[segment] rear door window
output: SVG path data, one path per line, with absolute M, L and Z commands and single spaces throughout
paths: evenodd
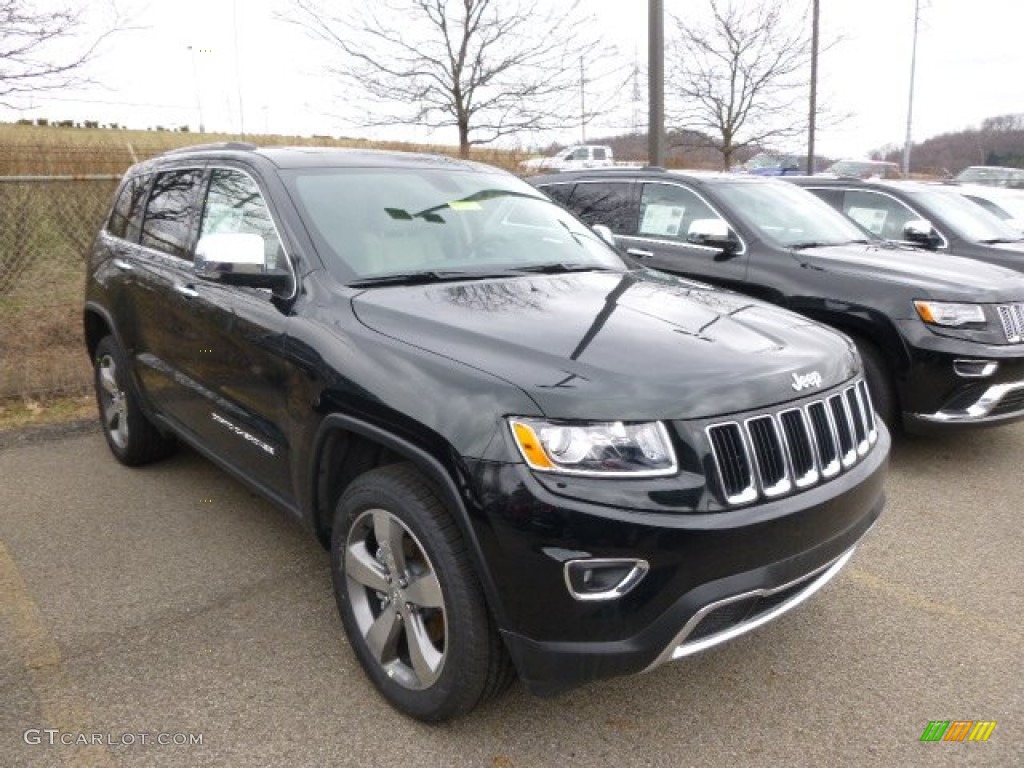
M 202 172 L 199 168 L 163 172 L 156 175 L 146 208 L 142 226 L 141 244 L 183 259 L 191 259 L 190 251 Z
M 137 240 L 141 226 L 143 207 L 149 179 L 149 175 L 131 177 L 124 184 L 119 194 L 107 224 L 107 232 L 113 236 L 132 241 Z
M 576 185 L 567 205 L 581 220 L 592 226 L 600 224 L 607 226 L 616 234 L 631 235 L 636 234 L 637 222 L 637 207 L 634 200 L 634 184 L 628 181 L 614 182 L 581 182 Z

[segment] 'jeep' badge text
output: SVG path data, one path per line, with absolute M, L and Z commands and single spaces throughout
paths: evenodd
M 811 387 L 819 388 L 822 384 L 822 378 L 819 372 L 812 371 L 802 375 L 796 373 L 792 374 L 792 388 L 798 392 Z

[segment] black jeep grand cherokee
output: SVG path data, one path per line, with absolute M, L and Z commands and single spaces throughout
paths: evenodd
M 160 458 L 181 439 L 298 517 L 331 548 L 337 606 L 353 649 L 371 680 L 393 705 L 418 719 L 441 720 L 466 712 L 519 675 L 533 692 L 554 693 L 595 678 L 637 672 L 712 646 L 768 621 L 804 600 L 837 573 L 882 510 L 889 437 L 874 415 L 855 348 L 835 331 L 761 302 L 629 266 L 587 228 L 514 176 L 478 164 L 420 155 L 221 145 L 169 153 L 128 171 L 89 259 L 84 319 L 105 435 L 116 458 L 131 466 Z
M 590 224 L 612 228 L 604 233 L 643 265 L 734 290 L 778 304 L 848 333 L 860 350 L 876 410 L 885 422 L 918 431 L 1001 424 L 1024 419 L 1024 278 L 1017 272 L 993 265 L 886 243 L 860 228 L 815 197 L 782 181 L 734 174 L 665 171 L 661 169 L 594 170 L 532 177 L 530 181 Z

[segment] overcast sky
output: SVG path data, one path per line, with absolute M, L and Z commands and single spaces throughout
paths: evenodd
M 246 131 L 313 135 L 378 135 L 383 138 L 456 143 L 454 130 L 427 135 L 413 126 L 398 126 L 388 133 L 360 131 L 337 117 L 345 112 L 345 98 L 322 73 L 326 49 L 311 41 L 303 31 L 276 18 L 273 11 L 288 7 L 285 0 L 117 0 L 128 7 L 135 29 L 119 34 L 89 71 L 97 85 L 86 90 L 37 96 L 22 113 L 0 107 L 0 120 L 35 117 L 116 122 L 132 127 L 198 125 L 200 105 L 206 129 L 235 132 Z M 1022 0 L 922 0 L 913 129 L 914 140 L 978 125 L 985 117 L 1024 111 L 1024 47 L 1021 43 Z M 843 37 L 840 43 L 821 57 L 819 100 L 848 118 L 818 133 L 818 151 L 834 157 L 859 157 L 887 143 L 902 144 L 906 126 L 914 0 L 821 0 L 823 38 Z M 629 131 L 635 110 L 646 122 L 646 83 L 641 81 L 642 103 L 633 105 L 629 73 L 635 56 L 641 67 L 646 66 L 647 3 L 643 0 L 584 0 L 604 38 L 617 46 L 624 64 L 614 79 L 616 112 L 587 128 L 590 136 Z M 578 141 L 580 136 L 575 98 L 566 100 L 566 130 L 541 137 L 524 137 L 524 142 Z M 666 13 L 679 15 L 700 13 L 707 0 L 665 0 Z M 781 0 L 799 14 L 810 0 Z M 590 84 L 590 104 L 609 98 Z M 335 8 L 353 0 L 332 0 Z

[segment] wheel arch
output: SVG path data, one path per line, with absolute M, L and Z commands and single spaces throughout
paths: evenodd
M 97 346 L 102 338 L 107 335 L 113 335 L 121 348 L 124 349 L 120 336 L 109 312 L 101 306 L 93 302 L 87 302 L 83 310 L 83 324 L 85 340 L 89 356 L 93 358 Z
M 434 488 L 454 519 L 468 547 L 476 573 L 493 617 L 498 626 L 504 626 L 502 604 L 472 525 L 465 501 L 449 469 L 428 450 L 388 430 L 348 414 L 334 413 L 326 416 L 320 424 L 315 437 L 308 487 L 312 528 L 322 544 L 330 541 L 330 522 L 337 501 L 350 482 L 367 470 L 398 461 L 407 461 L 421 471 Z M 349 457 L 354 457 L 353 467 L 343 466 Z M 335 475 L 341 463 L 340 474 Z
M 832 313 L 818 309 L 800 309 L 802 313 L 849 336 L 859 338 L 874 345 L 882 354 L 891 371 L 898 377 L 900 373 L 905 372 L 911 364 L 911 359 L 902 336 L 889 317 L 867 309 L 858 314 L 846 313 Z

